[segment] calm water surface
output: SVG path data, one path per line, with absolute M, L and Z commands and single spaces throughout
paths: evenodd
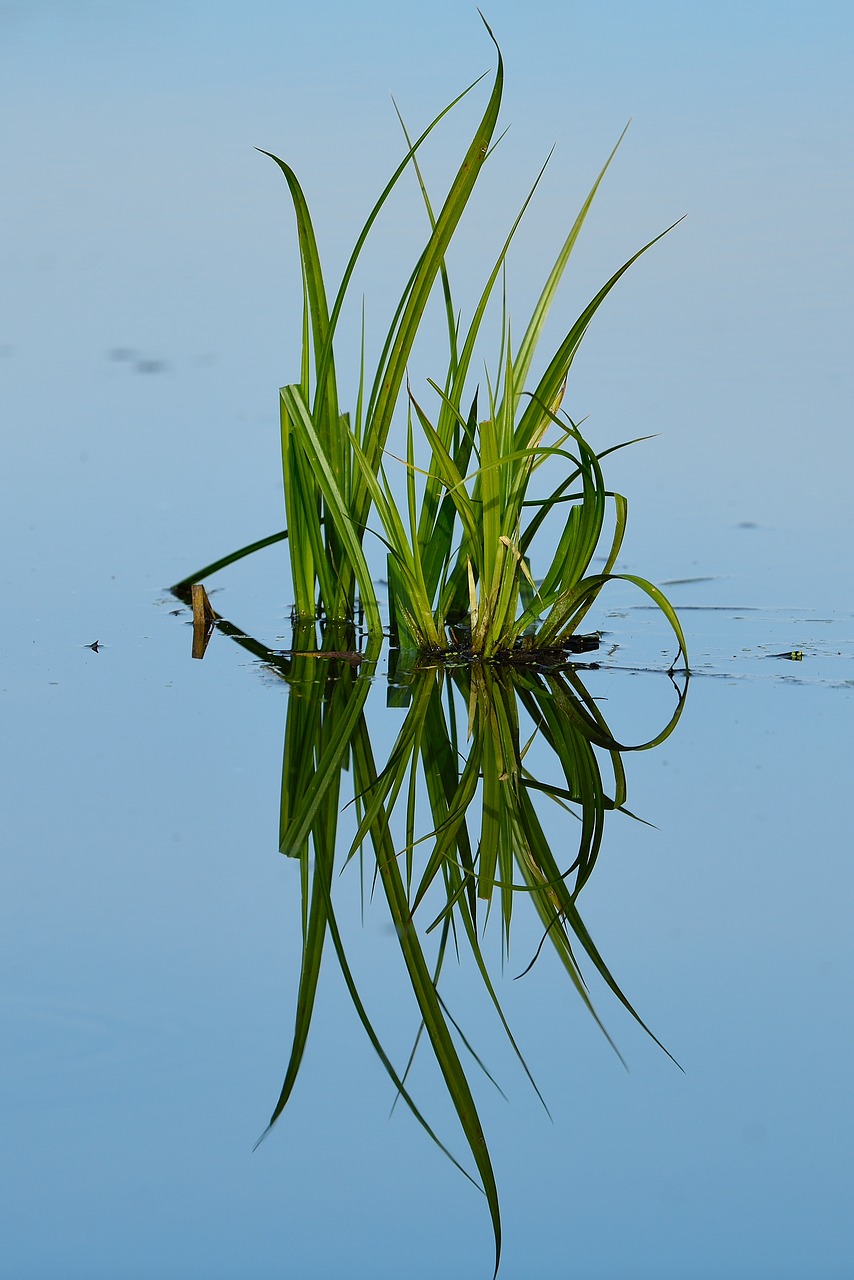
M 81 4 L 72 23 L 54 6 L 4 7 L 9 87 L 26 130 L 4 141 L 13 196 L 1 263 L 10 301 L 0 334 L 3 437 L 2 888 L 0 911 L 1 1272 L 11 1280 L 357 1280 L 361 1277 L 489 1277 L 491 1241 L 486 1205 L 401 1109 L 332 964 L 325 963 L 305 1064 L 287 1113 L 253 1154 L 278 1094 L 289 1050 L 301 943 L 298 868 L 276 852 L 287 686 L 221 634 L 194 663 L 186 614 L 164 588 L 204 562 L 281 525 L 275 387 L 293 374 L 295 262 L 284 192 L 250 147 L 277 146 L 310 175 L 333 259 L 343 253 L 340 192 L 326 158 L 341 102 L 312 99 L 308 75 L 282 83 L 283 16 L 251 3 L 237 27 L 167 11 L 108 22 Z M 614 481 L 631 499 L 624 568 L 665 584 L 687 631 L 695 673 L 679 728 L 658 750 L 626 756 L 630 809 L 650 826 L 611 814 L 601 858 L 580 899 L 586 924 L 627 995 L 684 1069 L 681 1073 L 591 976 L 591 996 L 630 1069 L 625 1070 L 548 957 L 518 983 L 538 936 L 521 918 L 503 974 L 497 935 L 490 955 L 509 1020 L 554 1119 L 546 1117 L 466 966 L 448 975 L 453 1010 L 508 1097 L 476 1081 L 502 1200 L 505 1280 L 560 1273 L 586 1280 L 839 1280 L 850 1273 L 852 873 L 847 782 L 854 720 L 854 618 L 850 586 L 850 308 L 838 284 L 850 262 L 851 183 L 841 159 L 852 112 L 841 52 L 851 40 L 828 4 L 821 32 L 796 21 L 743 25 L 738 52 L 725 25 L 677 31 L 659 5 L 640 60 L 636 41 L 614 54 L 611 30 L 574 25 L 583 80 L 569 78 L 597 122 L 597 136 L 565 140 L 566 158 L 522 258 L 566 219 L 629 113 L 644 127 L 608 192 L 572 306 L 626 253 L 689 207 L 691 218 L 604 318 L 578 368 L 577 414 L 594 413 L 598 442 L 661 431 L 660 440 L 615 460 Z M 667 631 L 635 595 L 614 593 L 589 622 L 607 634 L 588 688 L 619 737 L 650 737 L 673 711 Z M 335 884 L 353 963 L 395 1060 L 405 1061 L 417 1023 L 380 901 L 361 906 L 355 867 Z M 510 160 L 527 164 L 542 121 L 576 119 L 566 78 L 538 99 L 546 8 L 526 36 L 503 3 L 491 17 L 517 44 Z M 221 575 L 215 608 L 272 647 L 288 644 L 286 557 L 280 546 Z M 399 152 L 388 111 L 346 93 L 340 164 L 372 151 L 360 211 Z M 419 79 L 422 63 L 395 28 L 405 55 L 376 52 L 365 73 L 378 94 Z M 439 1079 L 423 1054 L 412 1088 L 455 1153 L 463 1154 Z M 424 100 L 424 113 L 485 67 L 490 57 L 473 22 L 456 42 L 472 50 Z M 367 703 L 379 755 L 401 725 L 380 670 Z M 371 14 L 341 37 L 369 45 Z M 326 29 L 318 16 L 299 32 L 317 41 Z

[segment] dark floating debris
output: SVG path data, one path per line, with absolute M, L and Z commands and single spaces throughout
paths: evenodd
M 88 644 L 84 646 L 92 650 L 93 652 L 98 653 L 101 645 L 101 641 L 97 640 L 94 643 Z
M 491 660 L 493 663 L 520 666 L 550 667 L 563 665 L 572 661 L 571 655 L 599 650 L 601 637 L 597 632 L 589 634 L 569 636 L 558 645 L 541 647 L 525 643 L 527 637 L 521 637 L 512 648 L 498 651 Z M 459 640 L 449 648 L 426 652 L 421 655 L 434 660 L 449 662 L 476 662 L 481 660 L 480 656 L 475 654 L 471 647 L 469 634 L 461 628 L 457 628 L 462 632 Z

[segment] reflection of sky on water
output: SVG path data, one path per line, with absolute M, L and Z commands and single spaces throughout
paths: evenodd
M 485 1208 L 400 1113 L 386 1125 L 389 1088 L 342 997 L 332 966 L 295 1102 L 273 1139 L 249 1155 L 278 1089 L 290 1031 L 297 925 L 293 867 L 273 855 L 284 698 L 234 647 L 214 641 L 203 664 L 190 664 L 188 631 L 155 603 L 163 583 L 281 524 L 274 388 L 294 373 L 296 261 L 285 187 L 255 144 L 286 153 L 302 175 L 333 265 L 400 150 L 387 90 L 416 123 L 492 61 L 475 16 L 452 6 L 317 6 L 309 18 L 282 6 L 8 4 L 0 12 L 5 130 L 0 368 L 4 446 L 2 527 L 4 776 L 3 1017 L 4 1243 L 12 1277 L 392 1275 L 443 1214 L 441 1270 L 474 1276 L 489 1252 Z M 628 1076 L 546 970 L 507 990 L 511 1016 L 556 1120 L 542 1118 L 476 1007 L 470 1019 L 513 1102 L 484 1101 L 504 1201 L 507 1279 L 548 1272 L 567 1257 L 581 1276 L 842 1276 L 846 1255 L 850 948 L 841 765 L 850 749 L 850 691 L 833 689 L 826 635 L 799 620 L 832 616 L 850 680 L 850 539 L 850 18 L 841 7 L 619 6 L 567 18 L 559 5 L 501 3 L 488 14 L 505 49 L 511 131 L 484 178 L 483 226 L 498 240 L 550 143 L 559 145 L 510 274 L 511 303 L 526 292 L 627 117 L 635 120 L 584 234 L 567 294 L 576 310 L 620 259 L 684 211 L 689 217 L 613 294 L 581 350 L 572 406 L 603 442 L 660 430 L 660 438 L 614 459 L 614 483 L 631 497 L 627 564 L 657 580 L 711 575 L 716 582 L 671 589 L 677 604 L 759 605 L 768 611 L 760 624 L 685 613 L 695 653 L 744 678 L 762 646 L 822 644 L 822 682 L 804 685 L 809 659 L 758 679 L 697 679 L 678 734 L 658 752 L 629 757 L 630 806 L 661 830 L 616 822 L 585 899 L 587 922 L 628 993 L 687 1070 L 681 1077 L 600 993 L 599 1007 L 632 1067 Z M 289 601 L 278 550 L 230 574 L 219 608 L 270 639 Z M 617 721 L 654 717 L 664 680 L 600 671 L 590 684 Z M 369 259 L 385 305 L 419 208 L 405 195 L 388 254 Z M 352 938 L 363 966 L 386 954 L 380 917 Z M 741 664 L 724 656 L 730 638 L 751 649 Z M 614 619 L 628 648 L 635 623 Z M 429 1258 L 406 1270 L 434 1276 Z

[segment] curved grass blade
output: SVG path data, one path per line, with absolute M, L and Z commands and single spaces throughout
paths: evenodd
M 498 1270 L 501 1248 L 501 1223 L 497 1186 L 483 1130 L 465 1072 L 456 1050 L 413 923 L 405 889 L 388 828 L 380 815 L 372 831 L 379 871 L 409 976 L 433 1050 L 479 1173 L 491 1216 L 495 1246 L 495 1276 Z M 353 740 L 353 764 L 357 786 L 361 787 L 376 773 L 369 739 L 362 723 Z
M 496 48 L 498 60 L 493 87 L 486 109 L 435 223 L 434 229 L 420 258 L 396 327 L 388 358 L 379 368 L 370 402 L 364 442 L 365 453 L 374 471 L 378 468 L 414 341 L 433 285 L 444 261 L 446 251 L 469 199 L 486 156 L 495 127 L 502 97 L 504 74 L 501 52 L 488 25 L 483 21 Z M 365 523 L 368 501 L 367 490 L 355 494 L 354 513 L 358 523 Z
M 281 388 L 281 397 L 291 420 L 292 430 L 298 434 L 301 446 L 310 462 L 315 479 L 324 497 L 329 518 L 334 524 L 352 568 L 359 588 L 369 633 L 381 634 L 382 628 L 377 598 L 356 527 L 341 493 L 332 463 L 321 443 L 299 386 L 294 385 Z
M 638 259 L 683 220 L 679 219 L 652 239 L 628 259 L 598 292 L 587 306 L 569 331 L 541 379 L 535 391 L 530 405 L 523 415 L 517 430 L 517 441 L 524 442 L 536 432 L 535 421 L 540 410 L 538 406 L 553 404 L 558 395 L 579 345 L 596 311 L 619 280 Z
M 583 225 L 600 185 L 622 142 L 628 129 L 627 124 L 597 177 L 562 247 L 535 307 L 516 356 L 517 373 L 520 384 L 525 382 L 544 326 L 559 284 Z
M 183 579 L 169 588 L 173 592 L 178 594 L 195 583 L 199 582 L 245 557 L 288 538 L 288 531 L 285 529 L 254 542 L 215 561 Z

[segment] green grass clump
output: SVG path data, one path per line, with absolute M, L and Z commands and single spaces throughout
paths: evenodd
M 393 628 L 404 648 L 440 652 L 458 644 L 462 635 L 471 654 L 489 661 L 523 649 L 557 648 L 574 633 L 604 585 L 613 578 L 626 526 L 627 500 L 606 488 L 601 462 L 610 450 L 597 454 L 560 408 L 573 360 L 594 313 L 626 270 L 655 240 L 644 246 L 616 271 L 574 321 L 530 390 L 529 381 L 544 325 L 581 228 L 613 153 L 600 173 L 560 249 L 520 340 L 513 343 L 505 305 L 496 364 L 483 395 L 472 389 L 472 364 L 486 312 L 532 189 L 489 272 L 468 325 L 461 323 L 455 307 L 445 259 L 493 142 L 503 90 L 501 52 L 486 108 L 438 212 L 434 211 L 417 158 L 421 146 L 458 97 L 413 142 L 405 130 L 408 149 L 362 227 L 331 306 L 307 202 L 294 171 L 274 156 L 287 181 L 296 214 L 304 299 L 300 380 L 281 388 L 281 436 L 285 502 L 296 614 L 301 619 L 351 620 L 359 601 L 369 633 L 381 630 L 380 606 L 363 544 L 369 526 L 387 546 L 389 606 Z M 363 333 L 361 371 L 351 413 L 344 411 L 333 352 L 336 329 L 359 256 L 376 219 L 402 174 L 413 166 L 429 217 L 430 233 L 402 291 L 372 378 L 365 369 Z M 447 357 L 441 377 L 428 379 L 436 401 L 429 412 L 410 390 L 406 371 L 437 282 L 444 300 Z M 386 473 L 387 441 L 403 400 L 408 406 L 405 446 L 405 501 L 398 503 Z M 649 581 L 630 577 L 666 614 L 684 657 L 684 639 L 673 608 Z M 550 519 L 560 525 L 547 561 L 537 563 L 535 542 Z M 427 461 L 417 465 L 416 436 L 426 443 Z M 543 493 L 533 494 L 533 482 L 550 475 Z M 590 564 L 598 551 L 605 566 L 594 573 Z
M 331 947 L 363 1026 L 405 1104 L 438 1142 L 407 1088 L 409 1065 L 395 1067 L 379 1038 L 348 960 L 333 899 L 342 857 L 338 840 L 345 770 L 351 774 L 355 835 L 343 858 L 367 860 L 376 891 L 385 899 L 415 1000 L 416 1040 L 427 1039 L 452 1101 L 491 1216 L 497 1272 L 502 1225 L 494 1171 L 461 1051 L 470 1048 L 438 992 L 446 955 L 468 949 L 514 1050 L 519 1053 L 497 999 L 481 943 L 486 916 L 498 916 L 506 955 L 514 902 L 532 906 L 541 927 L 542 948 L 553 948 L 578 997 L 594 1013 L 578 961 L 585 958 L 607 988 L 637 1018 L 583 924 L 576 901 L 599 855 L 605 815 L 627 809 L 622 751 L 578 677 L 542 660 L 569 645 L 605 584 L 621 577 L 646 593 L 669 621 L 687 670 L 685 643 L 678 617 L 660 590 L 642 577 L 614 572 L 626 531 L 627 499 L 607 487 L 602 464 L 617 446 L 597 452 L 562 408 L 572 364 L 592 318 L 620 277 L 660 236 L 631 256 L 596 293 L 545 361 L 538 348 L 556 293 L 613 151 L 594 183 L 554 260 L 529 319 L 516 338 L 503 299 L 495 360 L 478 389 L 472 372 L 514 235 L 540 179 L 535 182 L 488 273 L 465 324 L 454 301 L 446 258 L 495 138 L 504 80 L 501 51 L 485 109 L 442 203 L 433 206 L 419 163 L 420 148 L 461 94 L 413 141 L 403 127 L 408 148 L 361 229 L 334 296 L 328 293 L 308 205 L 293 169 L 273 155 L 287 182 L 296 215 L 304 299 L 298 380 L 280 389 L 281 439 L 287 529 L 231 554 L 176 585 L 175 593 L 263 546 L 288 538 L 299 645 L 287 660 L 290 680 L 306 677 L 299 697 L 289 698 L 281 804 L 280 849 L 299 863 L 302 889 L 302 956 L 292 1050 L 271 1124 L 281 1115 L 296 1084 L 313 1014 L 323 952 Z M 338 385 L 335 338 L 359 258 L 376 220 L 400 179 L 411 167 L 422 193 L 430 231 L 404 285 L 372 374 L 366 369 L 364 325 L 358 383 L 349 399 Z M 422 655 L 463 654 L 476 662 L 411 664 L 410 707 L 386 763 L 375 759 L 364 712 L 372 682 L 356 669 L 363 659 L 373 667 L 382 645 L 384 622 L 366 549 L 368 532 L 386 546 L 389 620 L 399 648 Z M 427 303 L 440 290 L 447 352 L 426 393 L 412 391 L 408 373 L 418 335 L 433 318 Z M 578 818 L 578 845 L 568 864 L 556 860 L 541 817 L 543 807 L 557 806 Z M 316 619 L 323 620 L 320 656 L 334 678 L 316 679 Z M 550 761 L 548 779 L 529 762 L 533 742 Z M 400 500 L 386 470 L 394 453 L 403 478 Z M 365 622 L 367 650 L 356 653 L 355 618 Z M 684 705 L 681 693 L 676 712 L 649 748 L 671 733 Z M 394 452 L 387 447 L 396 421 L 403 439 Z

